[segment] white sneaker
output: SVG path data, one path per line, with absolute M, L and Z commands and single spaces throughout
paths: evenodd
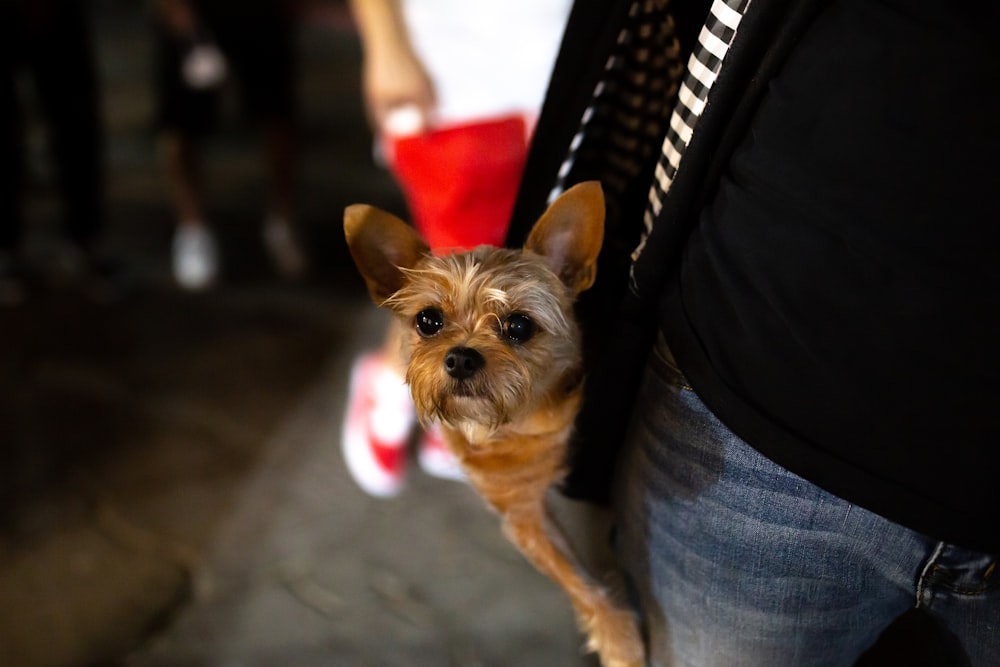
M 277 217 L 270 217 L 265 222 L 262 230 L 262 234 L 265 247 L 277 271 L 283 278 L 291 280 L 301 278 L 308 268 L 306 258 L 292 226 L 287 220 Z
M 176 229 L 173 240 L 173 271 L 175 279 L 180 286 L 186 289 L 195 290 L 206 288 L 214 282 L 218 269 L 218 261 L 216 243 L 210 231 L 202 224 L 181 224 Z
M 347 470 L 361 489 L 374 497 L 391 497 L 397 495 L 403 487 L 407 466 L 407 441 L 415 420 L 413 403 L 403 377 L 384 363 L 379 353 L 368 353 L 357 359 L 352 367 L 347 408 L 343 423 L 341 444 Z
M 440 425 L 434 422 L 427 427 L 420 442 L 418 452 L 418 460 L 422 469 L 428 474 L 435 477 L 457 481 L 467 481 L 466 475 L 458 460 L 447 447 Z

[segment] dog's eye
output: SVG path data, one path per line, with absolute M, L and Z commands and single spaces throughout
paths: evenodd
M 443 314 L 438 310 L 434 308 L 427 308 L 418 313 L 415 321 L 416 327 L 420 335 L 424 337 L 430 337 L 435 335 L 443 328 L 444 324 Z
M 503 324 L 503 335 L 509 340 L 515 343 L 525 343 L 535 334 L 535 327 L 533 322 L 528 316 L 521 313 L 514 313 L 507 317 Z

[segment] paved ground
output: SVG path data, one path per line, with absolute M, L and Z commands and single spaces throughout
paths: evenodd
M 370 499 L 353 486 L 342 467 L 338 440 L 347 369 L 355 353 L 377 343 L 384 321 L 366 299 L 341 240 L 340 218 L 344 205 L 361 200 L 400 210 L 400 198 L 387 177 L 373 166 L 358 95 L 356 39 L 337 9 L 302 26 L 303 94 L 302 218 L 317 271 L 300 285 L 283 285 L 273 277 L 258 243 L 260 172 L 250 134 L 236 121 L 210 146 L 213 219 L 220 234 L 226 273 L 220 288 L 198 295 L 179 292 L 170 283 L 166 258 L 172 226 L 149 132 L 148 45 L 140 3 L 99 2 L 98 29 L 110 140 L 111 242 L 126 261 L 135 291 L 121 303 L 97 306 L 67 287 L 43 289 L 25 306 L 0 312 L 0 494 L 0 664 L 10 667 L 108 665 L 151 666 L 378 666 L 580 665 L 580 642 L 562 594 L 527 565 L 501 537 L 495 519 L 466 486 L 411 473 L 409 489 L 392 501 Z M 32 197 L 31 253 L 44 262 L 58 241 L 39 133 L 32 134 L 37 180 Z

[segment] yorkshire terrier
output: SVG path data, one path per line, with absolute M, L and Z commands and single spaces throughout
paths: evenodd
M 568 549 L 568 541 L 547 512 L 544 500 L 548 489 L 565 475 L 568 443 L 583 392 L 580 332 L 572 311 L 576 296 L 593 284 L 604 231 L 604 197 L 598 182 L 585 182 L 565 191 L 536 222 L 522 251 L 484 246 L 465 252 L 435 257 L 415 230 L 395 216 L 368 205 L 352 205 L 344 212 L 345 235 L 353 258 L 375 303 L 391 309 L 408 328 L 404 351 L 408 362 L 405 376 L 421 423 L 440 422 L 448 449 L 456 456 L 474 488 L 501 516 L 505 534 L 536 568 L 559 584 L 568 594 L 590 651 L 597 652 L 604 667 L 636 667 L 643 664 L 643 648 L 633 613 L 615 603 L 612 593 L 589 577 Z

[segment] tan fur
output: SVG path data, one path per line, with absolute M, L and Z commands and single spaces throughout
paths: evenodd
M 633 614 L 615 603 L 610 593 L 587 576 L 569 552 L 566 541 L 545 510 L 545 492 L 564 477 L 568 443 L 583 391 L 579 331 L 571 313 L 576 294 L 590 287 L 596 275 L 596 262 L 603 238 L 604 202 L 599 184 L 590 181 L 573 187 L 556 200 L 535 225 L 522 252 L 488 247 L 444 257 L 434 257 L 414 230 L 396 217 L 369 206 L 355 205 L 345 210 L 345 234 L 354 259 L 376 303 L 393 310 L 410 330 L 403 345 L 408 362 L 406 376 L 421 422 L 441 422 L 447 443 L 478 492 L 501 516 L 505 534 L 538 569 L 559 584 L 569 595 L 580 625 L 588 637 L 587 649 L 598 653 L 605 667 L 636 667 L 643 664 L 643 649 Z M 475 349 L 484 359 L 483 368 L 469 377 L 456 379 L 445 368 L 444 358 L 456 347 Z M 535 324 L 535 335 L 521 344 L 502 336 L 503 323 L 513 313 L 527 314 Z M 418 335 L 415 325 L 417 314 L 431 307 L 443 314 L 444 328 L 430 337 Z

